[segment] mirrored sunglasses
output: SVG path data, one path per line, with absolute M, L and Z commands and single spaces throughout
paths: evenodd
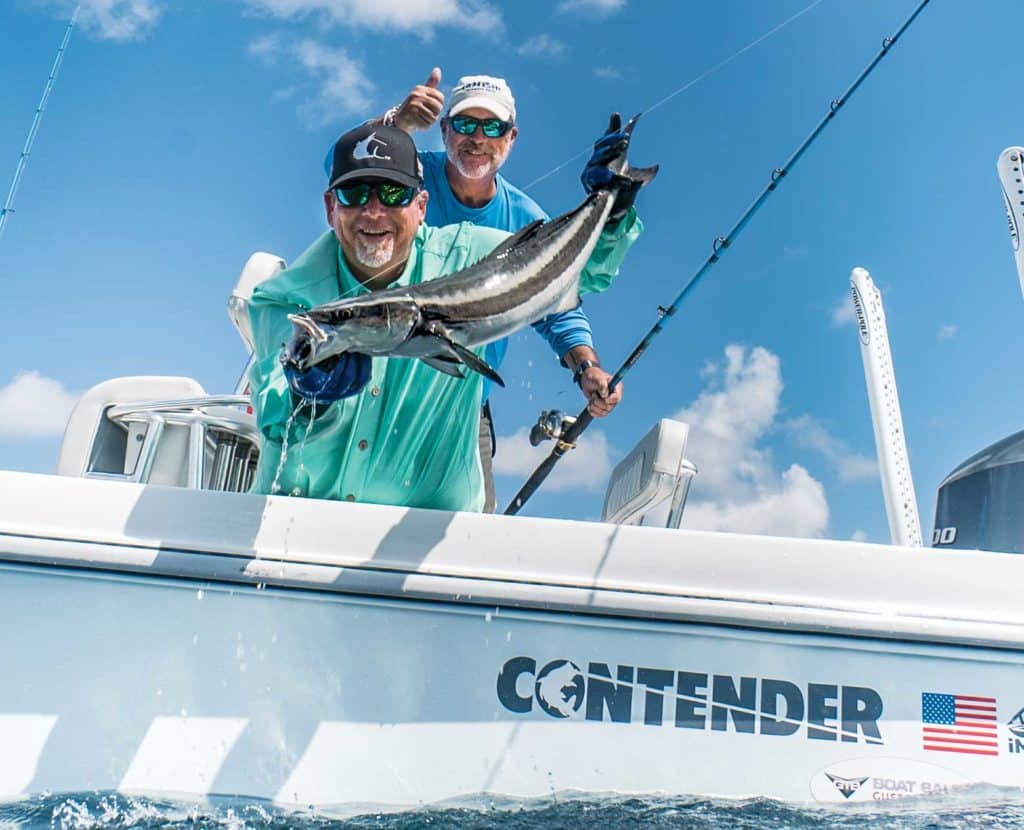
M 367 205 L 371 191 L 376 193 L 381 204 L 387 207 L 404 207 L 410 204 L 418 191 L 418 187 L 386 182 L 360 182 L 334 188 L 335 197 L 342 206 L 353 207 Z
M 456 115 L 449 118 L 450 125 L 458 134 L 469 136 L 474 135 L 478 126 L 482 129 L 483 135 L 489 138 L 498 138 L 503 136 L 512 126 L 511 122 L 503 121 L 497 118 L 479 119 L 470 116 Z

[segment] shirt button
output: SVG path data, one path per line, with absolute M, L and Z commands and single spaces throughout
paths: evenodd
M 373 386 L 370 391 L 372 396 L 375 397 L 379 396 L 381 392 L 381 389 L 377 386 Z
M 351 502 L 355 502 L 355 495 L 350 493 L 345 496 L 345 500 Z
M 367 450 L 369 445 L 367 440 L 363 439 L 358 442 L 358 448 L 363 451 Z

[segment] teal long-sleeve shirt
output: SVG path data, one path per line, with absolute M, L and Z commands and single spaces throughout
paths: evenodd
M 371 380 L 359 394 L 334 402 L 312 419 L 309 404 L 295 403 L 279 362 L 281 344 L 290 338 L 292 329 L 288 314 L 368 291 L 350 272 L 333 232 L 328 230 L 291 267 L 256 288 L 250 306 L 256 360 L 249 374 L 252 400 L 262 438 L 261 453 L 253 491 L 437 509 L 480 511 L 484 500 L 478 436 L 483 377 L 470 371 L 463 380 L 440 372 L 415 359 L 373 357 Z M 393 285 L 413 285 L 454 273 L 486 256 L 509 233 L 464 223 L 440 228 L 421 226 L 414 240 L 406 268 Z M 604 231 L 581 277 L 580 294 L 604 290 L 617 273 L 626 252 L 643 228 L 632 211 L 618 226 Z M 485 346 L 473 350 L 482 357 Z

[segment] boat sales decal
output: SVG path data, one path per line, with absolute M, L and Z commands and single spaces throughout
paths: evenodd
M 586 671 L 568 659 L 554 659 L 540 666 L 533 657 L 519 656 L 508 659 L 498 673 L 496 686 L 497 698 L 505 709 L 520 716 L 540 711 L 551 718 L 641 724 L 648 726 L 780 736 L 804 735 L 807 739 L 872 744 L 883 744 L 879 723 L 884 707 L 881 695 L 870 687 L 822 683 L 800 684 L 784 679 L 734 675 L 589 662 Z
M 843 760 L 819 771 L 809 781 L 812 798 L 817 801 L 836 804 L 874 802 L 916 797 L 946 796 L 971 786 L 973 781 L 961 773 L 938 765 L 909 758 L 889 757 L 880 758 L 876 756 Z

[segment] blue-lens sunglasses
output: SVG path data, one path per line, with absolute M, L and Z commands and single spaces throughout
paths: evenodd
M 483 135 L 489 138 L 498 138 L 504 136 L 513 124 L 497 118 L 480 119 L 463 115 L 456 115 L 449 117 L 450 126 L 459 134 L 469 136 L 474 135 L 478 126 L 482 129 Z

